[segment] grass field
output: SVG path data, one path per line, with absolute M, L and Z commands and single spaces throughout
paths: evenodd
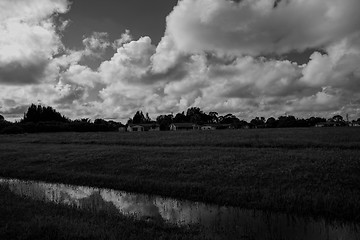
M 272 210 L 342 219 L 359 222 L 360 206 L 360 128 L 305 128 L 303 129 L 270 129 L 174 132 L 112 133 L 68 133 L 5 135 L 0 135 L 0 176 L 5 177 L 39 180 L 95 186 L 188 199 L 192 200 L 252 208 Z

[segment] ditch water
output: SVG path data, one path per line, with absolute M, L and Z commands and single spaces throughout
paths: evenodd
M 228 207 L 160 197 L 114 190 L 89 187 L 60 184 L 52 184 L 43 182 L 31 181 L 24 181 L 13 179 L 0 179 L 0 185 L 7 187 L 14 193 L 21 196 L 37 200 L 73 206 L 83 209 L 94 211 L 102 211 L 108 214 L 122 214 L 128 216 L 130 215 L 140 219 L 165 222 L 180 225 L 197 224 L 205 229 L 206 234 L 210 237 L 225 239 L 245 239 L 264 240 L 268 239 L 315 240 L 360 240 L 360 225 L 337 222 L 329 222 L 323 219 L 318 219 L 299 217 L 291 215 L 266 212 L 254 210 L 246 210 L 234 207 Z

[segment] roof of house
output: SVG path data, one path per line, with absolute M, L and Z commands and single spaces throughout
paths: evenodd
M 202 125 L 203 126 L 220 127 L 230 127 L 233 125 L 231 124 L 227 124 L 213 123 L 210 123 Z
M 171 123 L 177 127 L 190 127 L 188 128 L 195 126 L 199 126 L 197 124 L 191 123 Z
M 134 127 L 138 126 L 143 127 L 159 127 L 160 125 L 156 123 L 146 123 L 144 124 L 129 124 L 129 127 Z
M 333 125 L 338 125 L 342 123 L 338 122 L 318 122 L 320 123 L 316 123 L 316 125 L 328 125 L 332 126 Z

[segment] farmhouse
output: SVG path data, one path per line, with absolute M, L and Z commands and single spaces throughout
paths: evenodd
M 199 125 L 192 123 L 172 123 L 170 126 L 170 130 L 173 131 L 178 131 L 195 130 L 199 130 L 201 129 Z
M 145 124 L 129 124 L 127 128 L 127 131 L 132 132 L 152 131 L 160 131 L 160 127 L 159 124 L 155 123 L 149 123 Z
M 230 124 L 205 124 L 201 126 L 201 130 L 215 130 L 226 129 L 230 129 L 234 127 Z
M 345 124 L 341 122 L 322 122 L 318 123 L 314 126 L 317 127 L 336 127 L 345 126 Z
M 118 129 L 119 132 L 126 132 L 126 127 L 124 126 L 120 126 Z
M 213 125 L 207 124 L 209 125 L 205 125 L 201 126 L 201 130 L 216 130 L 216 126 L 214 125 Z
M 354 127 L 360 127 L 360 122 L 358 121 L 354 122 L 350 122 L 349 125 L 349 126 Z

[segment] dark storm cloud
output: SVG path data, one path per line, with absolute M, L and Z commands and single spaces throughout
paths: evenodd
M 43 79 L 45 75 L 45 71 L 48 65 L 48 61 L 43 61 L 23 64 L 16 61 L 17 62 L 12 62 L 5 65 L 0 65 L 0 84 L 15 85 L 35 84 L 39 84 Z

